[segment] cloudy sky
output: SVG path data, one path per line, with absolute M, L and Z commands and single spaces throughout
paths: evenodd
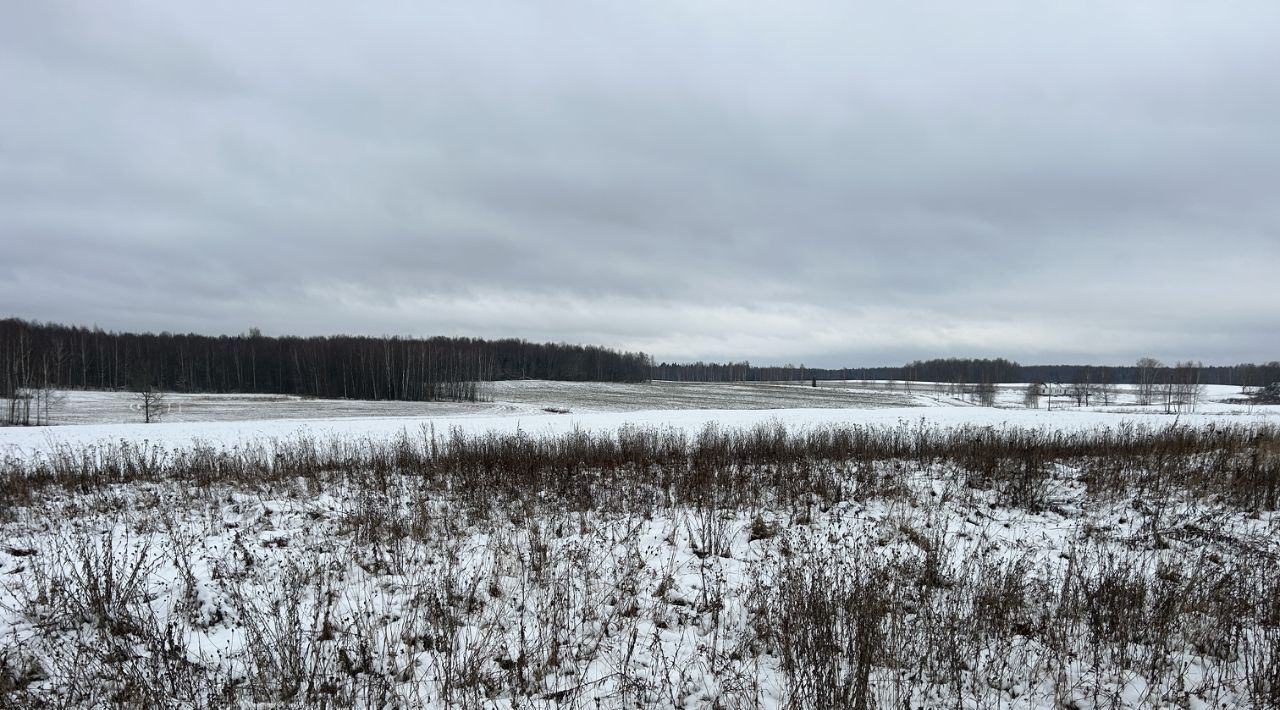
M 127 329 L 236 333 L 468 335 L 595 343 L 649 352 L 662 361 L 704 358 L 835 366 L 888 364 L 934 356 L 1007 356 L 1026 362 L 1128 362 L 1140 355 L 1222 362 L 1280 359 L 1280 5 L 1276 2 L 736 2 L 174 2 L 8 2 L 0 11 L 0 315 Z

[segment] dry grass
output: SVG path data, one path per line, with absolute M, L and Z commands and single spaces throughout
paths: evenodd
M 0 573 L 0 706 L 268 706 L 801 707 L 1133 707 L 1198 703 L 1261 707 L 1280 705 L 1280 549 L 1275 534 L 1280 438 L 1269 427 L 1127 428 L 1071 434 L 1022 429 L 836 428 L 797 433 L 766 425 L 742 431 L 710 427 L 695 435 L 637 427 L 606 435 L 577 432 L 559 437 L 432 435 L 388 441 L 295 439 L 223 450 L 204 447 L 168 450 L 129 443 L 4 464 L 0 496 L 5 515 Z

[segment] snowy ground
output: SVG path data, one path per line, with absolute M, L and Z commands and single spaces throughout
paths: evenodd
M 888 437 L 968 427 L 958 446 L 983 431 L 1116 432 L 1132 424 L 1161 429 L 1275 425 L 1277 410 L 1227 403 L 1235 388 L 1210 388 L 1195 414 L 1169 415 L 1123 398 L 1105 407 L 1024 409 L 1020 387 L 1002 388 L 995 407 L 975 407 L 940 386 L 849 383 L 738 385 L 599 385 L 523 382 L 496 386 L 492 402 L 477 405 L 329 402 L 257 397 L 183 397 L 167 423 L 136 424 L 123 394 L 70 393 L 65 416 L 81 425 L 0 429 L 0 454 L 10 477 L 0 518 L 0 706 L 475 707 L 854 707 L 860 702 L 897 707 L 1273 707 L 1280 694 L 1280 518 L 1256 491 L 1280 478 L 1280 444 L 1272 433 L 1234 437 L 1230 449 L 1178 449 L 1176 433 L 1156 457 L 1004 460 L 989 471 L 969 453 L 917 459 L 793 461 L 770 445 L 739 461 L 702 442 L 709 421 L 728 431 L 760 425 L 763 438 L 869 424 Z M 594 464 L 571 455 L 531 480 L 517 457 L 509 479 L 454 470 L 413 473 L 436 441 L 495 435 L 495 452 L 555 438 L 551 451 L 573 450 L 587 432 L 608 439 L 637 426 L 652 438 L 703 451 L 691 464 Z M 41 483 L 29 465 L 87 446 L 105 447 L 81 465 L 85 484 Z M 274 476 L 282 455 L 303 473 Z
M 1058 396 L 1051 411 L 1045 399 L 1036 410 L 1022 406 L 1022 385 L 1001 385 L 995 407 L 979 407 L 949 392 L 949 386 L 928 383 L 822 382 L 816 389 L 802 383 L 683 383 L 617 384 L 522 381 L 495 383 L 491 401 L 481 403 L 344 401 L 261 395 L 171 395 L 160 422 L 143 426 L 132 395 L 119 392 L 66 392 L 51 427 L 0 427 L 0 456 L 22 456 L 48 451 L 62 444 L 77 446 L 144 439 L 160 446 L 186 446 L 196 442 L 228 446 L 261 439 L 287 439 L 301 436 L 385 438 L 430 427 L 441 434 L 456 428 L 468 433 L 520 431 L 540 435 L 576 430 L 611 431 L 630 423 L 697 431 L 708 422 L 737 427 L 777 421 L 793 428 L 843 424 L 893 425 L 922 420 L 941 427 L 971 424 L 1080 430 L 1135 421 L 1160 426 L 1191 423 L 1280 421 L 1280 407 L 1254 407 L 1230 401 L 1240 395 L 1235 387 L 1209 386 L 1195 412 L 1171 416 L 1158 406 L 1137 406 L 1126 392 L 1108 406 L 1076 407 Z
M 472 403 L 327 400 L 278 395 L 243 395 L 167 394 L 162 411 L 164 421 L 187 422 L 294 419 L 478 416 L 499 416 L 539 414 L 549 407 L 584 413 L 655 410 L 722 409 L 743 410 L 797 408 L 842 408 L 851 409 L 897 407 L 932 404 L 937 400 L 870 386 L 848 385 L 824 382 L 818 389 L 796 383 L 686 383 L 658 382 L 633 384 L 537 381 L 504 381 L 485 385 L 486 402 Z M 138 404 L 130 393 L 67 391 L 51 417 L 55 424 L 133 423 L 143 419 Z

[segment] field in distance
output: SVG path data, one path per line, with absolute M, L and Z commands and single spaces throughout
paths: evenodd
M 528 380 L 487 383 L 484 402 L 421 402 L 302 398 L 293 395 L 166 393 L 160 421 L 170 423 L 316 419 L 498 417 L 540 415 L 567 411 L 573 414 L 641 412 L 650 411 L 826 409 L 875 410 L 917 407 L 971 407 L 975 405 L 952 384 L 872 381 L 819 381 L 816 388 L 807 382 L 694 383 L 659 381 L 635 384 Z M 53 425 L 108 424 L 134 423 L 141 420 L 140 406 L 131 392 L 64 391 L 51 415 Z M 1238 387 L 1206 385 L 1204 398 L 1195 410 L 1201 414 L 1261 414 L 1268 408 L 1252 408 L 1231 400 L 1239 396 Z M 1132 394 L 1122 387 L 1110 402 L 1087 407 L 1074 406 L 1069 397 L 1055 397 L 1053 407 L 1059 410 L 1141 414 L 1161 413 L 1159 406 L 1135 406 Z M 997 385 L 996 408 L 1023 409 L 1023 384 Z M 1045 409 L 1049 403 L 1046 397 L 1038 405 Z
M 818 388 L 798 383 L 699 383 L 655 382 L 634 384 L 527 380 L 486 383 L 484 403 L 345 400 L 304 398 L 290 395 L 165 393 L 162 422 L 187 422 L 384 417 L 433 417 L 542 414 L 548 409 L 566 409 L 572 412 L 621 412 L 649 410 L 843 408 L 855 409 L 920 406 L 934 403 L 930 399 L 873 385 L 821 382 Z M 139 406 L 131 392 L 67 391 L 51 416 L 54 425 L 124 423 L 140 420 Z

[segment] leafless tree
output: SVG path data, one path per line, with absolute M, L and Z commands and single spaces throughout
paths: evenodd
M 21 387 L 13 390 L 7 397 L 6 416 L 6 423 L 10 425 L 29 425 L 30 421 L 32 405 L 32 392 L 30 388 Z
M 144 365 L 137 374 L 135 381 L 133 398 L 136 406 L 144 415 L 144 424 L 159 420 L 162 414 L 162 408 L 165 404 L 166 394 L 157 384 L 157 380 L 150 367 Z
M 1155 358 L 1145 357 L 1139 359 L 1136 364 L 1135 387 L 1136 402 L 1140 405 L 1149 405 L 1154 402 L 1161 371 L 1165 369 L 1165 365 Z
M 1194 412 L 1203 395 L 1204 386 L 1200 382 L 1200 370 L 1202 366 L 1199 362 L 1186 361 L 1177 363 L 1172 369 L 1167 371 L 1164 386 L 1166 413 L 1183 412 Z
M 1091 398 L 1095 395 L 1094 373 L 1091 367 L 1086 366 L 1078 370 L 1075 376 L 1068 394 L 1075 399 L 1076 406 L 1089 406 Z
M 15 394 L 13 400 L 17 406 L 11 408 L 11 415 L 15 417 L 10 423 L 28 426 L 45 426 L 52 423 L 52 416 L 55 410 L 65 403 L 66 395 L 51 387 L 43 385 L 41 386 L 20 388 Z
M 1104 406 L 1110 406 L 1116 395 L 1116 386 L 1114 382 L 1114 373 L 1111 367 L 1099 367 L 1095 369 L 1095 395 L 1101 399 Z
M 41 354 L 38 372 L 38 384 L 30 389 L 35 411 L 35 422 L 37 426 L 50 424 L 54 407 L 62 405 L 66 397 L 55 388 L 59 373 L 66 359 L 65 351 L 61 339 L 55 339 L 49 349 Z
M 995 384 L 989 381 L 984 381 L 975 385 L 973 389 L 975 401 L 982 406 L 990 407 L 995 405 L 996 389 Z
M 6 353 L 8 363 L 0 383 L 0 396 L 7 400 L 3 422 L 10 425 L 37 426 L 50 424 L 54 407 L 66 400 L 55 388 L 58 372 L 65 360 L 64 349 L 60 340 L 55 339 L 50 346 L 37 354 L 28 343 L 24 333 L 19 333 L 11 352 Z
M 29 389 L 32 372 L 31 364 L 32 350 L 25 333 L 19 332 L 15 338 L 7 343 L 7 350 L 4 354 L 5 367 L 3 373 L 4 380 L 0 384 L 0 393 L 7 399 L 4 423 L 11 425 L 20 425 L 29 423 L 30 405 Z
M 1024 391 L 1023 403 L 1026 408 L 1039 408 L 1040 399 L 1042 394 L 1043 387 L 1043 383 L 1037 382 L 1033 382 L 1028 384 Z

